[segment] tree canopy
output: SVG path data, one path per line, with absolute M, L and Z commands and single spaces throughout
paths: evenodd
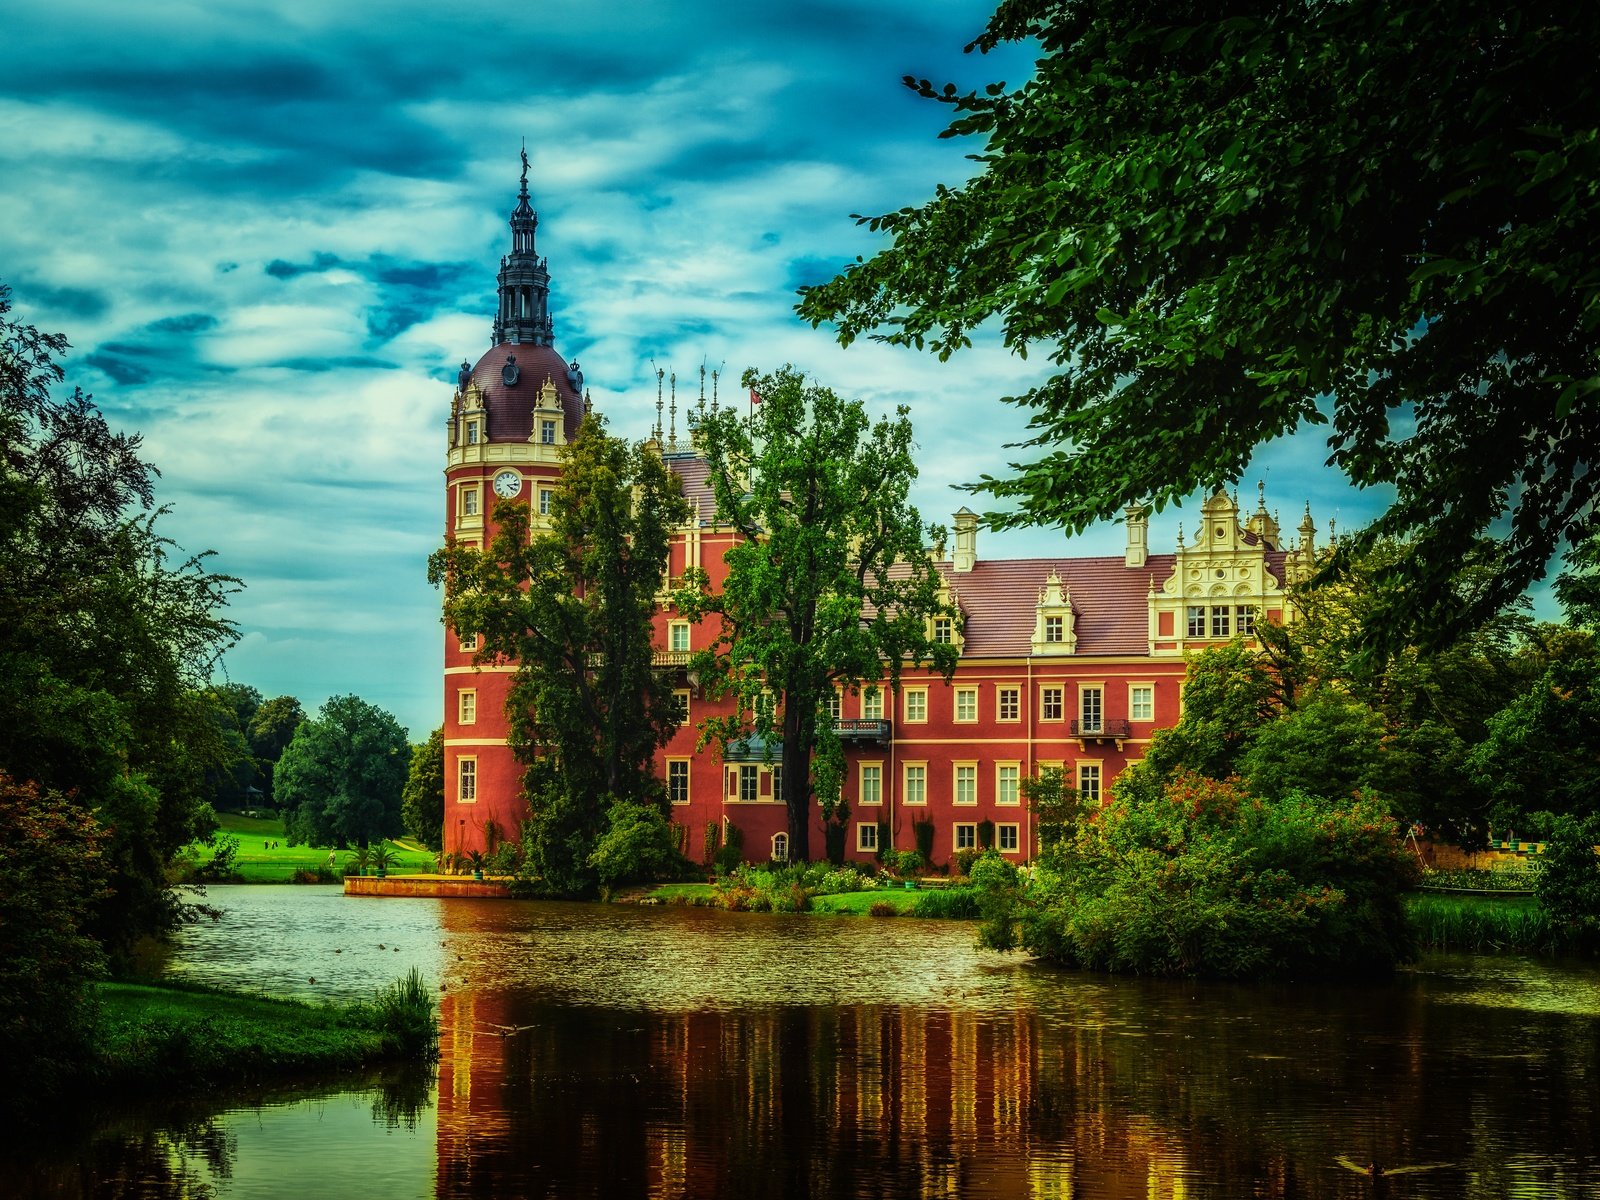
M 717 521 L 743 535 L 726 556 L 728 576 L 721 592 L 711 593 L 705 575 L 688 576 L 676 599 L 691 620 L 711 613 L 721 619 L 716 641 L 695 660 L 710 695 L 736 694 L 738 713 L 707 728 L 726 743 L 750 732 L 782 735 L 782 774 L 791 859 L 809 860 L 810 804 L 815 790 L 827 821 L 841 822 L 842 755 L 828 708 L 838 686 L 854 688 L 884 680 L 894 688 L 904 667 L 929 664 L 949 678 L 957 660 L 955 644 L 935 641 L 930 622 L 937 616 L 955 622 L 959 615 L 941 596 L 941 582 L 927 547 L 941 532 L 924 524 L 907 497 L 916 472 L 911 426 L 905 409 L 872 424 L 860 402 L 843 399 L 787 367 L 773 374 L 745 376 L 762 400 L 749 423 L 729 409 L 707 417 L 696 431 L 717 500 Z
M 668 682 L 653 668 L 653 617 L 665 578 L 671 532 L 688 519 L 689 507 L 657 451 L 608 436 L 601 417 L 590 414 L 562 453 L 561 486 L 553 492 L 549 531 L 532 532 L 527 502 L 498 502 L 492 515 L 499 529 L 485 551 L 451 544 L 430 559 L 430 580 L 446 586 L 444 619 L 454 630 L 480 638 L 480 660 L 517 663 L 508 707 L 513 747 L 526 768 L 524 787 L 531 807 L 526 840 L 533 865 L 549 888 L 572 895 L 592 891 L 599 879 L 591 860 L 616 804 L 661 805 L 666 801 L 653 770 L 654 755 L 681 721 Z
M 949 356 L 992 319 L 1015 352 L 1043 351 L 1055 373 L 1013 402 L 1030 413 L 1029 457 L 979 487 L 1000 504 L 991 524 L 1061 523 L 1075 532 L 1147 499 L 1159 506 L 1241 473 L 1256 446 L 1303 426 L 1327 424 L 1330 459 L 1359 487 L 1393 487 L 1387 511 L 1345 548 L 1356 554 L 1386 535 L 1410 539 L 1412 552 L 1386 569 L 1410 585 L 1390 591 L 1367 637 L 1391 645 L 1446 639 L 1496 611 L 1542 573 L 1554 550 L 1595 530 L 1600 402 L 1600 83 L 1593 69 L 1600 7 L 1551 3 L 1438 5 L 1425 0 L 1193 0 L 1153 8 L 1101 0 L 1005 0 L 970 50 L 1036 39 L 1041 53 L 1031 80 L 969 92 L 907 78 L 908 86 L 953 110 L 945 136 L 973 141 L 977 175 L 917 206 L 862 220 L 891 244 L 824 285 L 803 289 L 799 312 L 814 323 L 835 322 L 843 343 L 865 334 Z M 1485 532 L 1502 541 L 1499 569 L 1482 589 L 1463 595 L 1450 582 Z
M 402 833 L 401 800 L 412 754 L 405 729 L 387 712 L 353 695 L 331 697 L 316 716 L 300 725 L 277 763 L 276 782 L 277 799 L 287 810 L 285 824 L 291 841 L 317 846 L 364 845 Z
M 434 729 L 425 743 L 413 746 L 407 779 L 402 792 L 402 814 L 406 830 L 429 849 L 438 850 L 443 847 L 443 818 L 445 797 L 443 727 Z

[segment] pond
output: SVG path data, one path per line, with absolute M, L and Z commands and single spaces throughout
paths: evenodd
M 304 996 L 358 998 L 415 965 L 441 993 L 442 1051 L 437 1069 L 284 1086 L 176 1110 L 159 1106 L 105 1115 L 91 1128 L 66 1132 L 50 1158 L 0 1164 L 16 1194 L 267 1197 L 342 1193 L 380 1196 L 827 1197 L 1571 1197 L 1600 1195 L 1600 973 L 1585 965 L 1475 956 L 1436 957 L 1386 983 L 1363 986 L 1219 985 L 1100 977 L 1060 971 L 976 949 L 971 924 L 737 914 L 690 908 L 346 898 L 333 888 L 219 887 L 211 890 L 226 919 L 187 930 L 169 968 L 171 975 Z

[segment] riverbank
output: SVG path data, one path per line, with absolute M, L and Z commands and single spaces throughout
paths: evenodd
M 355 851 L 289 844 L 281 817 L 251 817 L 236 813 L 220 813 L 218 839 L 236 839 L 237 846 L 228 865 L 226 883 L 338 883 L 346 873 L 355 875 Z M 387 843 L 396 853 L 388 869 L 391 874 L 411 874 L 435 871 L 437 858 L 431 851 L 405 838 Z M 195 844 L 188 851 L 196 870 L 204 873 L 216 855 L 217 845 Z
M 438 1033 L 435 998 L 415 970 L 365 1003 L 317 1004 L 189 984 L 101 983 L 95 988 L 98 1004 L 93 1059 L 84 1069 L 85 1083 L 107 1091 L 173 1089 L 223 1083 L 253 1083 L 274 1077 L 346 1070 L 405 1060 L 427 1059 L 436 1052 Z

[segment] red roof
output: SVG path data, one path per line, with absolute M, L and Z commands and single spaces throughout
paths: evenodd
M 484 392 L 488 419 L 487 439 L 498 442 L 528 440 L 533 431 L 533 412 L 546 379 L 553 381 L 563 408 L 566 441 L 575 438 L 583 416 L 582 398 L 567 379 L 568 364 L 554 347 L 525 343 L 501 343 L 485 353 L 472 370 L 472 378 Z M 520 377 L 515 385 L 506 386 L 502 373 L 509 355 L 514 356 Z
M 709 464 L 698 456 L 683 454 L 667 455 L 666 463 L 670 471 L 678 476 L 682 483 L 683 495 L 692 503 L 698 502 L 700 522 L 705 525 L 714 524 L 717 506 L 714 493 L 709 478 Z

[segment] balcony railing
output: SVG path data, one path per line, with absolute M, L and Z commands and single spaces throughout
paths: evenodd
M 843 743 L 868 743 L 887 744 L 891 733 L 891 723 L 885 719 L 835 719 L 834 724 L 835 733 Z
M 654 667 L 679 667 L 687 665 L 693 651 L 683 650 L 659 650 L 653 650 L 652 663 Z
M 1126 719 L 1103 719 L 1097 720 L 1075 719 L 1071 722 L 1072 736 L 1084 738 L 1126 739 L 1130 737 L 1130 722 Z

